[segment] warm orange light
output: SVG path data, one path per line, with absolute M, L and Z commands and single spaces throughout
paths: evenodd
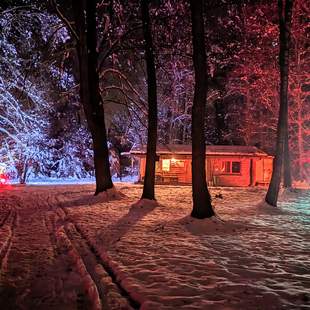
M 162 171 L 170 171 L 170 160 L 168 159 L 163 159 L 162 162 Z

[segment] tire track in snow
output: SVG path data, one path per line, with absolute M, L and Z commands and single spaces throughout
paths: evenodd
M 4 225 L 7 219 L 10 215 L 12 212 L 12 207 L 9 207 L 8 211 L 7 209 L 5 215 L 3 217 L 0 221 L 0 228 Z
M 55 253 L 62 253 L 69 257 L 71 264 L 78 272 L 85 291 L 84 303 L 89 303 L 87 308 L 96 309 L 102 309 L 101 299 L 99 295 L 97 287 L 89 273 L 79 253 L 73 244 L 72 240 L 68 236 L 65 229 L 66 223 L 67 221 L 66 216 L 63 210 L 57 206 L 59 203 L 57 197 L 47 196 L 47 205 L 48 209 L 45 221 L 45 225 L 50 233 L 50 239 L 55 248 Z
M 64 255 L 66 259 L 63 263 L 67 265 L 67 269 L 72 269 L 70 270 L 76 269 L 76 272 L 79 274 L 81 283 L 84 288 L 83 293 L 81 292 L 77 293 L 78 298 L 76 308 L 77 310 L 81 309 L 87 309 L 89 308 L 96 309 L 92 303 L 85 289 L 85 285 L 83 285 L 83 280 L 78 269 L 74 267 L 74 263 L 71 258 L 66 255 L 68 252 L 68 248 L 64 246 L 64 242 L 59 238 L 59 234 L 57 226 L 57 222 L 59 221 L 59 216 L 57 212 L 55 212 L 56 204 L 57 206 L 57 201 L 54 195 L 52 197 L 49 193 L 41 202 L 43 205 L 45 202 L 46 209 L 47 211 L 45 215 L 44 222 L 45 227 L 49 234 L 49 238 L 54 251 L 54 254 L 56 257 Z M 65 283 L 68 279 L 64 278 L 61 286 L 60 284 L 59 290 L 62 290 Z
M 10 210 L 7 215 L 3 220 L 3 221 L 0 226 L 0 278 L 4 269 L 6 268 L 7 264 L 7 260 L 10 250 L 12 244 L 12 240 L 17 220 L 17 211 L 12 207 L 11 206 Z
M 56 188 L 52 191 L 39 188 L 18 189 L 19 196 L 10 196 L 6 206 L 15 210 L 7 213 L 2 212 L 5 216 L 1 229 L 4 233 L 0 236 L 1 254 L 1 266 L 6 266 L 1 273 L 0 282 L 7 286 L 18 298 L 10 301 L 9 305 L 42 306 L 60 305 L 63 301 L 67 301 L 66 296 L 67 292 L 71 294 L 75 290 L 78 300 L 75 309 L 139 309 L 141 305 L 134 301 L 122 286 L 107 262 L 96 252 L 91 244 L 67 214 L 65 208 L 61 208 L 61 201 L 57 197 L 59 193 Z M 75 274 L 77 282 L 73 288 L 67 288 L 73 284 L 66 273 L 67 268 L 72 269 L 71 274 Z M 41 251 L 42 247 L 49 251 L 49 259 Z M 22 263 L 16 259 L 23 255 Z M 49 260 L 49 266 L 44 267 L 47 259 Z M 34 249 L 36 255 L 30 255 Z M 7 240 L 4 247 L 3 239 Z M 0 299 L 1 306 L 4 301 Z M 17 211 L 19 220 L 16 219 Z M 18 229 L 13 233 L 16 226 Z M 20 276 L 16 277 L 17 271 Z M 67 290 L 64 294 L 63 289 Z
M 9 249 L 5 251 L 6 255 L 3 261 L 0 282 L 0 309 L 90 309 L 90 304 L 87 298 L 77 270 L 73 268 L 68 257 L 63 253 L 59 253 L 51 233 L 50 229 L 53 229 L 48 220 L 48 208 L 53 202 L 52 195 L 46 191 L 30 188 L 26 191 L 20 189 L 19 194 L 20 197 L 10 196 L 6 206 L 11 206 L 17 210 L 18 214 L 18 219 L 14 233 L 11 237 Z M 3 234 L 0 237 L 1 244 Z
M 74 249 L 71 254 L 73 256 L 79 256 L 75 258 L 77 264 L 80 265 L 81 274 L 84 274 L 84 269 L 89 274 L 83 277 L 90 278 L 90 279 L 86 281 L 91 288 L 90 293 L 95 295 L 97 294 L 101 301 L 101 305 L 103 309 L 140 309 L 141 305 L 138 301 L 134 299 L 131 295 L 123 286 L 114 271 L 109 265 L 109 263 L 102 257 L 105 255 L 100 255 L 75 222 L 71 219 L 66 210 L 62 205 L 61 201 L 59 199 L 59 207 L 55 210 L 62 222 L 62 229 L 61 234 L 65 234 L 69 245 Z M 97 290 L 97 293 L 92 292 Z
M 45 218 L 45 223 L 46 227 L 49 232 L 50 238 L 51 243 L 54 249 L 55 256 L 64 255 L 65 253 L 67 259 L 67 255 L 70 249 L 68 249 L 70 248 L 65 246 L 65 242 L 59 233 L 59 228 L 57 232 L 56 223 L 57 215 L 50 211 L 48 211 L 48 213 Z M 78 309 L 84 309 L 89 307 L 92 303 L 88 295 L 86 290 L 84 290 L 83 294 L 79 293 L 78 296 L 79 300 L 78 301 Z M 71 257 L 69 257 L 70 264 L 66 267 L 74 270 L 74 262 L 73 262 Z M 83 285 L 84 283 L 79 270 L 77 270 L 77 271 L 80 276 L 80 280 Z M 62 283 L 63 287 L 64 283 Z M 92 307 L 90 308 L 94 308 L 96 307 Z M 82 286 L 85 287 L 85 285 Z M 60 290 L 62 289 L 61 287 Z
M 138 309 L 140 306 L 134 301 L 130 297 L 124 289 L 115 281 L 116 277 L 112 274 L 111 275 L 111 270 L 107 270 L 106 266 L 94 249 L 77 229 L 74 223 L 70 223 L 65 226 L 66 233 L 69 237 L 80 254 L 92 277 L 94 282 L 98 289 L 99 294 L 103 301 L 103 306 L 108 305 L 108 309 Z

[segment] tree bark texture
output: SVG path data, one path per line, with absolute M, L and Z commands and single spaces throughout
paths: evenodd
M 208 190 L 206 179 L 205 158 L 205 136 L 204 132 L 205 124 L 206 99 L 207 93 L 207 76 L 206 57 L 204 35 L 203 2 L 203 0 L 191 0 L 190 4 L 192 24 L 193 60 L 195 76 L 195 84 L 194 97 L 192 111 L 192 182 L 193 202 L 192 217 L 201 219 L 211 217 L 214 215 L 214 211 L 212 207 L 210 194 Z
M 279 22 L 279 26 L 280 34 L 279 38 L 280 42 L 279 61 L 280 73 L 280 104 L 277 131 L 276 152 L 273 164 L 273 171 L 271 180 L 265 200 L 269 205 L 276 206 L 277 204 L 278 196 L 281 180 L 283 164 L 284 164 L 284 168 L 285 174 L 287 174 L 288 164 L 283 160 L 289 160 L 288 131 L 288 88 L 289 66 L 289 54 L 290 34 L 293 0 L 278 0 Z M 285 151 L 287 155 L 284 155 Z
M 77 48 L 78 52 L 80 76 L 80 95 L 89 128 L 93 140 L 94 158 L 95 173 L 96 179 L 96 188 L 95 195 L 108 189 L 113 187 L 110 171 L 109 154 L 107 143 L 107 137 L 105 124 L 104 111 L 99 88 L 99 76 L 97 71 L 98 55 L 96 48 L 97 44 L 96 15 L 96 1 L 77 0 L 79 1 L 73 1 L 73 7 L 75 18 L 76 29 L 79 39 Z
M 141 8 L 143 33 L 145 44 L 145 56 L 147 71 L 148 104 L 148 131 L 147 144 L 146 165 L 144 183 L 142 197 L 148 199 L 155 200 L 155 173 L 156 155 L 157 133 L 157 95 L 156 74 L 152 39 L 151 32 L 151 27 L 149 13 L 149 0 L 141 0 Z
M 291 166 L 290 150 L 289 145 L 289 138 L 288 123 L 288 119 L 287 122 L 287 126 L 285 138 L 284 149 L 284 165 L 283 169 L 284 177 L 283 186 L 286 188 L 291 188 L 292 186 Z

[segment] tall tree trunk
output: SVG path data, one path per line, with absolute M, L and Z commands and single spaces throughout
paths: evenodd
M 298 84 L 298 95 L 296 99 L 297 101 L 298 118 L 297 122 L 298 126 L 297 138 L 298 148 L 298 163 L 297 167 L 298 171 L 298 178 L 302 180 L 302 173 L 303 169 L 302 160 L 302 155 L 304 154 L 303 135 L 303 128 L 302 124 L 303 124 L 302 106 L 301 91 L 302 93 L 301 86 L 301 81 L 299 81 Z M 300 72 L 299 65 L 298 66 L 298 73 Z M 300 54 L 298 58 L 300 59 Z
M 151 28 L 149 14 L 149 0 L 141 0 L 141 9 L 143 28 L 143 32 L 145 43 L 145 57 L 147 69 L 148 100 L 148 135 L 147 146 L 146 165 L 144 183 L 142 198 L 150 199 L 155 201 L 155 195 L 154 191 L 155 183 L 155 173 L 156 155 L 157 133 L 157 97 L 156 74 L 154 56 L 153 49 L 153 45 L 151 33 Z
M 280 105 L 277 132 L 276 153 L 273 165 L 272 177 L 265 200 L 269 204 L 273 206 L 277 205 L 278 196 L 281 180 L 283 162 L 284 152 L 284 148 L 288 147 L 288 86 L 289 64 L 289 54 L 290 32 L 293 0 L 285 0 L 285 6 L 282 0 L 278 0 L 279 22 L 280 35 L 279 39 L 280 41 L 279 62 L 280 70 Z
M 94 158 L 96 178 L 96 194 L 97 194 L 113 187 L 113 184 L 111 179 L 109 159 L 109 152 L 107 144 L 107 137 L 105 123 L 105 116 L 103 104 L 100 93 L 99 86 L 99 77 L 97 69 L 98 62 L 97 43 L 96 16 L 96 7 L 97 1 L 87 1 L 87 13 L 86 17 L 87 29 L 88 64 L 89 101 L 92 108 L 92 113 L 91 122 L 94 151 Z
M 291 0 L 291 3 L 289 4 L 286 3 L 285 12 L 285 30 L 287 33 L 286 41 L 287 55 L 287 59 L 286 63 L 287 69 L 287 76 L 286 99 L 286 107 L 285 130 L 285 137 L 283 153 L 283 178 L 284 176 L 283 185 L 286 188 L 292 188 L 291 163 L 290 153 L 289 140 L 289 121 L 288 116 L 289 118 L 288 107 L 288 92 L 289 70 L 289 60 L 290 40 L 291 24 L 293 4 L 293 0 Z
M 192 111 L 192 180 L 193 202 L 193 209 L 191 215 L 193 217 L 201 219 L 211 217 L 214 215 L 214 211 L 212 207 L 210 194 L 208 190 L 206 179 L 205 157 L 205 136 L 204 132 L 205 124 L 206 99 L 207 93 L 207 75 L 206 58 L 204 34 L 203 4 L 203 0 L 190 0 L 192 27 L 193 56 L 193 60 L 195 75 L 195 84 L 194 97 Z
M 80 72 L 80 95 L 89 128 L 92 136 L 94 153 L 94 161 L 96 181 L 96 188 L 95 195 L 108 189 L 113 187 L 110 171 L 109 156 L 103 106 L 101 99 L 99 87 L 99 78 L 97 70 L 98 54 L 96 49 L 97 43 L 96 16 L 96 1 L 77 0 L 72 2 L 75 15 L 75 23 L 79 39 L 78 46 L 78 53 Z
M 288 119 L 287 122 L 287 128 L 285 137 L 284 150 L 284 165 L 283 169 L 284 177 L 283 186 L 286 188 L 291 188 L 292 186 L 291 166 L 290 152 L 289 147 L 289 140 L 288 123 Z

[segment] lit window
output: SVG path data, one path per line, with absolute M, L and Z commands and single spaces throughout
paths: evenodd
M 170 171 L 170 159 L 163 159 L 162 162 L 162 171 Z
M 186 167 L 185 166 L 185 162 L 183 160 L 179 160 L 173 159 L 175 160 L 171 160 L 171 167 L 182 168 Z

